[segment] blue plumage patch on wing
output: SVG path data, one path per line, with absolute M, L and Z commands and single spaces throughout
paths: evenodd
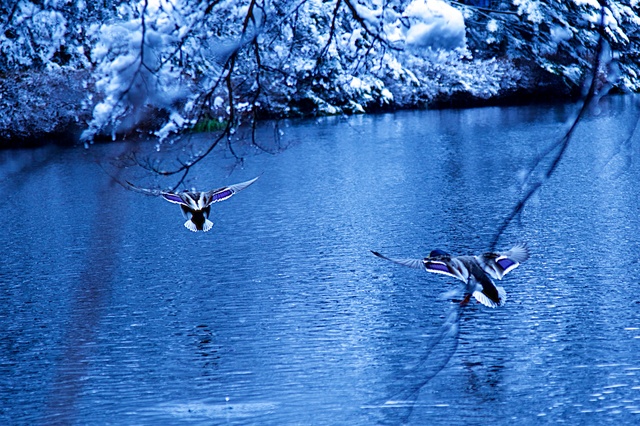
M 443 272 L 448 274 L 452 273 L 451 272 L 448 267 L 444 264 L 439 262 L 425 262 L 425 266 L 428 271 L 435 272 Z
M 212 195 L 211 202 L 214 202 L 218 201 L 223 200 L 231 196 L 234 192 L 231 189 L 227 189 L 216 193 Z
M 175 194 L 169 193 L 162 193 L 163 199 L 164 197 L 167 201 L 177 203 L 184 203 L 183 199 L 179 196 Z
M 504 258 L 496 261 L 500 267 L 501 266 L 504 270 L 508 270 L 508 269 L 513 267 L 517 262 L 515 262 L 512 260 L 508 258 Z

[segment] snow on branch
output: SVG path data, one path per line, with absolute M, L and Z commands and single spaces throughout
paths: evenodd
M 370 101 L 386 103 L 394 98 L 385 80 L 399 74 L 410 80 L 415 77 L 389 52 L 409 49 L 420 57 L 432 52 L 464 49 L 464 20 L 461 13 L 441 0 L 415 0 L 402 10 L 402 4 L 349 0 L 338 0 L 328 3 L 312 0 L 277 4 L 264 0 L 200 2 L 194 6 L 185 0 L 140 0 L 130 5 L 123 3 L 118 10 L 120 18 L 106 23 L 94 30 L 98 41 L 91 54 L 95 63 L 97 96 L 92 119 L 81 138 L 90 143 L 99 133 L 126 134 L 154 111 L 164 111 L 167 118 L 156 133 L 161 140 L 205 120 L 239 123 L 240 104 L 248 104 L 242 115 L 254 120 L 265 115 L 286 115 L 310 102 L 318 112 L 336 113 L 342 110 L 361 112 Z M 334 91 L 335 83 L 345 90 Z
M 186 102 L 190 94 L 190 88 L 179 70 L 180 51 L 175 48 L 182 44 L 202 12 L 196 8 L 191 10 L 191 15 L 184 15 L 178 11 L 190 10 L 189 6 L 181 5 L 176 2 L 143 0 L 131 8 L 122 6 L 121 14 L 127 19 L 103 25 L 100 29 L 100 43 L 94 48 L 92 58 L 97 64 L 96 72 L 99 77 L 95 86 L 104 97 L 94 108 L 93 117 L 80 139 L 90 143 L 98 132 L 110 129 L 114 138 L 117 132 L 122 132 L 137 125 L 152 108 L 169 112 L 169 120 L 160 131 L 160 136 L 166 136 L 170 131 L 182 128 L 185 123 L 177 106 Z
M 558 95 L 575 94 L 590 65 L 597 38 L 593 29 L 598 25 L 599 5 L 595 0 L 574 0 L 565 2 L 470 0 L 289 0 L 121 0 L 98 5 L 84 0 L 19 1 L 0 3 L 0 72 L 13 73 L 26 68 L 81 70 L 87 92 L 86 113 L 92 115 L 81 138 L 89 144 L 95 137 L 157 137 L 163 145 L 192 129 L 224 129 L 230 121 L 229 132 L 244 126 L 254 127 L 258 118 L 363 113 L 393 107 L 419 107 L 460 95 L 479 101 L 520 90 L 538 90 L 540 80 L 560 88 Z M 615 52 L 619 78 L 614 86 L 622 90 L 640 90 L 640 64 L 638 57 L 640 4 L 631 0 L 622 0 L 607 6 L 604 36 Z

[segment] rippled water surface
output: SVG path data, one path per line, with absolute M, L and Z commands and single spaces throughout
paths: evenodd
M 639 113 L 632 98 L 611 98 L 581 124 L 560 167 L 501 239 L 500 248 L 526 240 L 533 256 L 504 279 L 508 303 L 495 311 L 472 303 L 461 312 L 458 333 L 432 342 L 456 303 L 440 296 L 458 284 L 445 277 L 401 267 L 371 256 L 370 248 L 395 257 L 422 257 L 435 248 L 463 254 L 485 251 L 497 228 L 522 193 L 522 178 L 537 156 L 561 136 L 573 107 L 534 107 L 415 112 L 281 123 L 283 152 L 245 156 L 244 164 L 230 172 L 230 152 L 220 149 L 189 175 L 189 183 L 204 190 L 261 176 L 254 185 L 212 209 L 213 230 L 207 234 L 187 232 L 177 206 L 127 190 L 110 179 L 94 161 L 131 148 L 123 144 L 2 153 L 0 220 L 0 424 L 249 424 L 262 425 L 479 424 L 638 424 L 640 420 L 640 155 L 637 136 L 627 140 Z

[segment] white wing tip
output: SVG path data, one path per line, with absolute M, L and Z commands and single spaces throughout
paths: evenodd
M 486 306 L 490 308 L 496 308 L 498 305 L 490 299 L 484 294 L 480 291 L 474 291 L 472 295 L 477 301 Z
M 523 243 L 519 243 L 512 247 L 509 251 L 508 257 L 517 262 L 518 263 L 522 263 L 529 259 L 530 254 L 527 245 Z
M 507 298 L 507 294 L 504 288 L 500 286 L 496 286 L 500 300 L 499 306 L 504 306 L 506 302 Z

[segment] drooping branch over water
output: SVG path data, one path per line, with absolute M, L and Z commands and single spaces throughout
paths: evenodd
M 608 8 L 606 1 L 602 0 L 598 28 L 598 39 L 590 74 L 584 84 L 587 89 L 579 104 L 579 109 L 564 135 L 535 160 L 525 180 L 530 186 L 517 202 L 509 213 L 504 219 L 490 243 L 490 251 L 494 251 L 501 237 L 512 222 L 522 211 L 532 197 L 553 176 L 564 157 L 577 127 L 584 118 L 594 100 L 598 98 L 599 81 L 598 77 L 600 68 L 610 59 L 604 58 L 607 43 L 603 36 L 605 29 L 605 19 Z M 459 343 L 460 320 L 462 316 L 464 307 L 462 304 L 454 304 L 442 325 L 427 345 L 419 363 L 401 379 L 391 385 L 391 390 L 388 396 L 365 408 L 376 408 L 394 406 L 399 410 L 393 418 L 406 422 L 411 414 L 420 390 L 445 368 L 457 350 Z M 534 173 L 542 168 L 542 177 L 532 182 Z
M 346 114 L 438 105 L 466 105 L 501 99 L 544 98 L 555 92 L 556 99 L 575 94 L 588 66 L 595 43 L 593 29 L 599 11 L 595 1 L 542 2 L 531 0 L 449 2 L 440 0 L 333 0 L 324 2 L 313 0 L 239 0 L 233 3 L 208 0 L 126 0 L 115 2 L 56 1 L 24 1 L 0 4 L 0 95 L 0 141 L 62 129 L 56 125 L 73 121 L 77 135 L 85 129 L 84 140 L 154 136 L 165 139 L 195 127 L 207 127 L 211 121 L 225 122 L 232 113 L 245 125 L 258 118 Z M 640 90 L 640 64 L 638 60 L 640 3 L 622 0 L 608 5 L 606 40 L 616 50 L 620 77 L 616 90 Z M 67 84 L 66 97 L 52 91 L 53 84 L 37 84 L 40 78 Z M 66 111 L 50 122 L 42 111 Z M 228 96 L 226 80 L 230 71 L 234 96 Z
M 599 82 L 598 77 L 601 67 L 606 60 L 603 56 L 605 52 L 606 41 L 603 35 L 605 28 L 605 18 L 607 10 L 606 0 L 601 0 L 600 20 L 597 28 L 598 32 L 598 41 L 591 73 L 585 84 L 587 88 L 586 93 L 580 101 L 580 106 L 578 112 L 572 120 L 565 134 L 540 155 L 536 159 L 527 174 L 524 182 L 530 186 L 503 220 L 490 243 L 489 250 L 494 251 L 501 237 L 512 222 L 522 211 L 529 201 L 553 175 L 562 160 L 571 141 L 576 129 L 588 111 L 592 103 L 597 97 Z M 543 174 L 538 180 L 532 181 L 534 172 L 541 168 L 543 169 Z

